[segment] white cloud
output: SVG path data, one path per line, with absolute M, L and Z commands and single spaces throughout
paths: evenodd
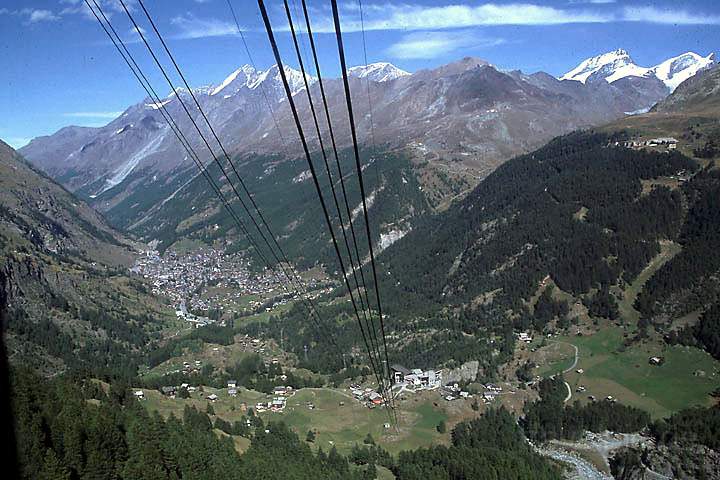
M 83 0 L 61 0 L 60 3 L 68 6 L 62 9 L 60 13 L 62 15 L 71 15 L 78 14 L 89 20 L 95 20 L 95 17 Z M 112 17 L 113 13 L 124 13 L 124 10 L 119 0 L 94 0 L 102 9 L 105 14 L 108 18 Z M 136 0 L 123 0 L 128 9 L 132 12 L 136 10 L 137 3 Z M 95 7 L 94 2 L 90 0 L 91 6 Z
M 60 17 L 53 13 L 52 11 L 43 9 L 31 9 L 28 13 L 28 23 L 36 23 L 50 21 L 54 21 L 59 20 Z
M 486 38 L 469 31 L 430 31 L 428 32 L 414 32 L 403 36 L 400 41 L 390 46 L 386 51 L 390 57 L 404 59 L 426 59 L 433 58 L 462 49 L 476 49 L 499 45 L 506 42 L 501 38 Z
M 604 13 L 563 9 L 526 3 L 498 4 L 489 3 L 476 6 L 463 5 L 427 6 L 407 4 L 396 4 L 388 5 L 370 4 L 363 7 L 365 19 L 364 26 L 365 30 L 436 30 L 501 25 L 557 25 L 575 23 L 602 23 L 612 21 L 614 16 Z M 344 11 L 342 29 L 348 32 L 361 30 L 361 23 L 355 9 L 351 8 Z M 334 32 L 331 18 L 327 15 L 317 16 L 313 28 L 317 32 Z
M 623 11 L 622 19 L 626 21 L 678 25 L 720 25 L 720 16 L 716 15 L 710 15 L 688 12 L 683 10 L 661 9 L 653 7 L 626 7 Z
M 639 22 L 663 24 L 696 25 L 720 25 L 720 16 L 674 9 L 663 9 L 655 7 L 615 7 L 616 0 L 568 0 L 568 8 L 559 8 L 529 3 L 511 3 L 505 4 L 487 3 L 473 6 L 460 4 L 433 6 L 414 4 L 363 4 L 364 30 L 445 30 L 489 26 L 512 25 L 558 25 L 584 23 Z M 354 32 L 362 30 L 358 8 L 354 3 L 349 3 L 341 8 L 342 27 L 344 32 Z M 329 10 L 315 8 L 313 12 L 313 30 L 319 33 L 330 33 L 335 31 Z M 288 30 L 282 21 L 278 20 L 276 30 Z
M 24 24 L 26 25 L 59 20 L 60 16 L 52 11 L 51 10 L 43 9 L 25 8 L 18 10 L 11 10 L 7 8 L 0 8 L 0 15 L 11 15 L 24 18 Z
M 122 114 L 122 111 L 114 111 L 116 112 L 108 111 L 100 111 L 96 112 L 74 112 L 64 113 L 63 116 L 68 117 L 74 118 L 105 119 L 112 119 L 116 118 Z
M 190 39 L 231 35 L 237 34 L 237 28 L 234 23 L 224 21 L 213 18 L 200 18 L 190 14 L 182 16 L 178 16 L 171 19 L 171 24 L 178 28 L 178 32 L 174 36 L 175 38 Z
M 571 4 L 593 4 L 597 5 L 608 4 L 612 4 L 617 2 L 617 0 L 569 0 L 568 3 Z

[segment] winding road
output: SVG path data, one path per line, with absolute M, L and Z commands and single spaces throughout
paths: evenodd
M 573 363 L 569 367 L 562 371 L 563 374 L 567 373 L 575 369 L 578 363 L 579 359 L 579 350 L 577 346 L 568 342 L 566 342 L 555 340 L 551 340 L 552 343 L 564 344 L 569 345 L 574 348 L 574 359 Z M 568 394 L 564 400 L 564 404 L 570 401 L 572 397 L 572 389 L 570 385 L 566 381 L 564 382 L 568 392 Z

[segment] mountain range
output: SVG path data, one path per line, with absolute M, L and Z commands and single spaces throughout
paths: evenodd
M 626 50 L 619 49 L 587 59 L 580 63 L 577 67 L 560 77 L 561 80 L 573 80 L 585 83 L 603 80 L 611 84 L 623 79 L 634 77 L 639 79 L 658 80 L 663 83 L 670 93 L 676 89 L 681 83 L 715 64 L 715 53 L 703 57 L 691 51 L 678 56 L 670 58 L 652 67 L 646 68 L 637 65 Z
M 713 58 L 687 53 L 649 69 L 636 68 L 626 51 L 616 51 L 587 60 L 559 79 L 545 73 L 525 74 L 519 71 L 505 71 L 485 61 L 470 57 L 439 67 L 410 74 L 386 62 L 350 68 L 351 91 L 360 139 L 366 149 L 365 162 L 382 162 L 384 152 L 397 151 L 411 162 L 411 171 L 431 208 L 438 208 L 473 185 L 505 160 L 538 147 L 556 135 L 622 118 L 629 112 L 645 111 L 670 94 L 672 84 L 710 66 Z M 130 229 L 150 242 L 158 232 L 143 230 L 142 225 L 159 225 L 168 220 L 152 217 L 159 207 L 172 210 L 182 191 L 192 185 L 198 172 L 160 115 L 159 105 L 144 99 L 102 128 L 67 127 L 50 136 L 36 138 L 20 151 L 30 162 L 90 203 L 118 227 Z M 300 158 L 299 141 L 279 78 L 277 65 L 262 71 L 245 64 L 216 85 L 197 88 L 193 91 L 227 150 L 244 168 L 259 171 L 257 190 L 267 189 L 267 182 L 278 179 L 261 173 L 280 163 Z M 212 155 L 204 146 L 178 100 L 189 100 L 189 92 L 178 88 L 162 101 L 196 148 L 205 164 L 221 152 L 215 147 Z M 351 145 L 342 85 L 337 78 L 324 81 L 338 142 L 341 148 Z M 317 137 L 311 133 L 309 108 L 301 72 L 285 67 L 313 152 L 318 153 Z M 307 77 L 316 102 L 320 98 L 315 78 Z M 204 134 L 209 134 L 198 112 L 190 109 Z M 389 234 L 393 226 L 381 226 L 379 234 Z M 406 217 L 389 219 L 391 224 Z

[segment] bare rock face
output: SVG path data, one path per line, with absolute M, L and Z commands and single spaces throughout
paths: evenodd
M 479 370 L 479 361 L 470 361 L 457 368 L 446 371 L 443 371 L 443 383 L 457 383 L 465 381 L 474 381 L 477 377 Z
M 31 366 L 46 375 L 55 375 L 69 365 L 96 363 L 95 352 L 128 351 L 149 340 L 144 325 L 154 323 L 161 317 L 154 312 L 147 315 L 130 311 L 135 308 L 122 300 L 129 294 L 146 310 L 151 301 L 143 284 L 124 275 L 125 267 L 133 261 L 135 244 L 111 228 L 95 210 L 49 178 L 32 167 L 4 143 L 0 141 L 0 302 L 10 361 Z
M 647 480 L 664 479 L 693 480 L 701 478 L 711 480 L 720 480 L 720 453 L 703 445 L 688 443 L 673 443 L 668 445 L 649 446 L 645 448 L 624 448 L 616 451 L 611 461 L 612 469 L 614 477 L 619 480 Z

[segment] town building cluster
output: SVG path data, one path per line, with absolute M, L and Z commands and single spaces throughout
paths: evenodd
M 613 146 L 621 146 L 634 149 L 641 149 L 647 147 L 663 147 L 669 150 L 676 150 L 679 141 L 673 137 L 660 137 L 646 140 L 630 140 L 622 142 L 615 142 Z
M 209 322 L 209 318 L 196 316 L 188 312 L 206 312 L 232 304 L 239 305 L 243 297 L 253 295 L 257 298 L 249 302 L 244 302 L 242 306 L 252 311 L 262 307 L 268 300 L 285 293 L 281 286 L 283 279 L 280 274 L 267 270 L 260 273 L 253 272 L 250 267 L 250 262 L 240 254 L 228 254 L 218 248 L 201 248 L 183 255 L 170 250 L 161 255 L 155 250 L 144 251 L 130 271 L 152 281 L 153 293 L 169 298 L 177 307 L 176 312 L 177 316 L 196 323 L 204 324 Z M 282 299 L 275 303 L 283 303 L 289 299 Z
M 399 364 L 395 364 L 390 367 L 393 373 L 394 387 L 401 391 L 407 390 L 411 391 L 428 390 L 433 390 L 442 387 L 442 371 L 415 369 L 410 370 Z
M 283 412 L 286 406 L 288 397 L 292 396 L 295 393 L 292 387 L 288 386 L 276 386 L 273 390 L 272 395 L 272 399 L 266 402 L 258 402 L 255 406 L 255 411 L 259 413 L 268 411 L 273 412 Z
M 351 385 L 350 387 L 351 393 L 355 399 L 366 406 L 371 409 L 380 406 L 384 404 L 383 396 L 373 389 L 368 387 L 364 388 L 359 385 Z

